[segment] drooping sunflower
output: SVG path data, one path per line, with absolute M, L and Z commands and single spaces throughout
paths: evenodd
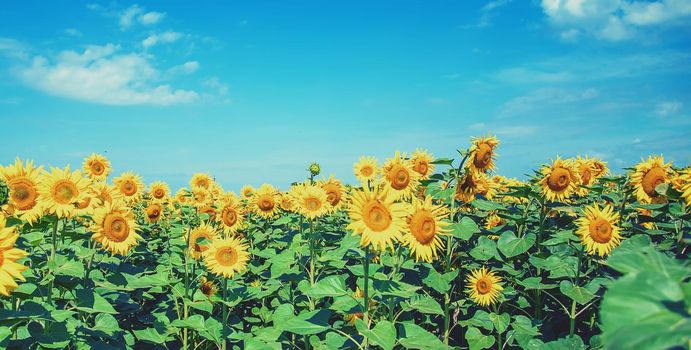
M 189 241 L 189 253 L 195 260 L 199 260 L 203 254 L 215 240 L 220 239 L 217 230 L 212 226 L 207 223 L 202 223 L 201 225 L 195 228 L 190 232 Z M 208 240 L 212 242 L 206 244 L 200 244 L 199 240 L 203 238 Z
M 234 274 L 243 272 L 246 268 L 247 264 L 249 260 L 248 245 L 243 242 L 240 238 L 233 237 L 215 239 L 210 245 L 209 249 L 204 252 L 203 256 L 205 264 L 210 272 L 218 276 L 223 276 L 227 278 L 232 278 Z
M 9 206 L 20 219 L 25 220 L 30 223 L 37 221 L 43 214 L 44 210 L 38 189 L 39 179 L 42 167 L 34 167 L 33 161 L 28 160 L 24 163 L 21 159 L 17 158 L 14 164 L 6 167 L 0 166 L 0 177 L 7 185 L 10 191 Z
M 240 192 L 242 197 L 245 199 L 249 199 L 254 195 L 255 191 L 255 189 L 250 185 L 246 185 L 242 187 Z
M 474 200 L 478 191 L 478 183 L 476 178 L 480 176 L 480 173 L 475 173 L 468 170 L 463 177 L 458 178 L 459 183 L 457 184 L 455 192 L 455 196 L 456 200 L 467 203 Z
M 325 191 L 327 198 L 328 203 L 330 204 L 329 209 L 333 211 L 336 211 L 343 207 L 345 203 L 344 197 L 345 195 L 345 189 L 342 184 L 340 180 L 335 179 L 332 174 L 327 180 L 323 180 L 319 182 L 320 187 Z
M 93 180 L 98 181 L 105 181 L 108 176 L 112 170 L 109 160 L 105 157 L 97 153 L 93 153 L 85 159 L 82 168 L 83 172 L 89 177 Z
M 221 224 L 220 226 L 226 235 L 233 234 L 244 224 L 244 214 L 238 202 L 232 201 L 228 201 L 220 206 L 219 214 L 216 216 L 216 220 Z
M 153 200 L 160 202 L 166 201 L 168 196 L 170 195 L 170 190 L 168 186 L 165 182 L 160 181 L 156 181 L 150 185 L 149 192 Z
M 433 155 L 426 150 L 418 149 L 411 154 L 410 160 L 413 165 L 413 170 L 420 174 L 422 179 L 428 179 L 430 175 L 434 172 L 435 166 L 432 162 L 434 161 Z
M 434 205 L 430 196 L 422 200 L 413 197 L 411 212 L 407 219 L 407 223 L 408 229 L 403 238 L 403 244 L 409 247 L 411 255 L 415 255 L 416 261 L 424 261 L 430 263 L 437 258 L 437 251 L 443 248 L 444 244 L 441 237 L 449 234 L 448 223 L 442 219 L 448 217 L 449 213 L 448 209 L 442 205 Z
M 145 190 L 145 186 L 143 182 L 141 177 L 132 172 L 124 172 L 120 176 L 113 179 L 114 186 L 122 196 L 126 204 L 132 204 L 138 202 L 141 198 Z
M 630 174 L 630 182 L 634 189 L 638 201 L 642 203 L 654 203 L 662 199 L 660 195 L 656 192 L 656 187 L 661 184 L 669 182 L 671 173 L 671 163 L 665 163 L 662 155 L 658 156 L 649 156 L 647 160 L 637 164 L 632 174 Z
M 290 191 L 290 195 L 295 203 L 295 208 L 298 213 L 309 219 L 314 219 L 328 213 L 331 206 L 328 201 L 328 196 L 325 190 L 321 186 L 310 184 L 298 184 L 293 186 Z
M 563 160 L 558 156 L 551 165 L 545 164 L 541 170 L 542 178 L 540 184 L 544 196 L 551 201 L 566 201 L 576 190 L 580 181 L 578 172 L 572 162 L 568 160 Z
M 99 191 L 95 183 L 90 183 L 87 189 L 87 193 L 80 202 L 75 204 L 75 213 L 77 216 L 92 215 L 95 209 L 103 204 L 104 201 L 100 199 L 99 195 Z
M 4 216 L 0 215 L 0 295 L 9 296 L 12 291 L 18 287 L 15 279 L 25 282 L 26 280 L 22 273 L 28 267 L 16 262 L 27 256 L 28 252 L 15 247 L 15 243 L 19 236 L 16 227 L 6 227 L 6 220 Z
M 83 176 L 80 170 L 71 171 L 69 165 L 63 169 L 51 167 L 51 172 L 44 171 L 40 178 L 40 182 L 38 188 L 41 200 L 47 213 L 54 214 L 59 218 L 70 218 L 74 216 L 75 212 L 75 205 L 80 203 L 88 194 L 89 180 Z
M 588 192 L 587 186 L 592 186 L 598 176 L 594 175 L 601 172 L 595 165 L 595 161 L 587 156 L 585 158 L 581 158 L 580 155 L 573 161 L 575 167 L 578 172 L 580 180 L 581 180 L 579 185 L 576 190 L 576 194 L 580 196 L 585 196 Z
M 112 203 L 106 202 L 103 206 L 96 209 L 93 218 L 94 224 L 92 228 L 93 234 L 92 238 L 101 244 L 104 249 L 114 254 L 126 255 L 132 247 L 136 245 L 141 238 L 136 232 L 137 226 L 134 215 L 126 205 L 122 201 Z
M 360 157 L 359 162 L 355 163 L 353 169 L 355 175 L 358 180 L 366 186 L 368 182 L 372 182 L 377 179 L 378 170 L 378 166 L 377 161 L 374 157 L 370 156 L 364 157 Z
M 206 276 L 202 276 L 202 277 L 199 288 L 203 295 L 204 294 L 209 299 L 218 292 L 218 289 L 216 285 L 213 281 L 206 278 Z
M 378 187 L 373 190 L 366 187 L 361 190 L 356 190 L 351 193 L 351 205 L 349 210 L 350 222 L 346 229 L 353 231 L 353 235 L 361 235 L 360 243 L 362 247 L 371 247 L 376 251 L 383 251 L 388 247 L 393 248 L 394 243 L 402 240 L 404 234 L 407 229 L 407 225 L 406 218 L 409 212 L 408 204 L 404 203 L 397 203 L 395 197 L 389 194 L 389 192 Z
M 591 159 L 592 163 L 593 161 L 594 171 L 592 175 L 596 178 L 599 178 L 608 174 L 609 170 L 607 166 L 607 162 L 597 158 L 595 158 Z
M 585 246 L 587 252 L 592 255 L 598 254 L 601 258 L 610 253 L 612 249 L 620 244 L 622 238 L 620 234 L 620 229 L 617 224 L 619 217 L 610 204 L 600 208 L 596 202 L 595 204 L 584 208 L 584 216 L 575 221 L 578 226 L 577 232 L 581 237 L 582 244 Z
M 275 216 L 278 212 L 279 207 L 278 204 L 278 190 L 273 186 L 269 184 L 262 184 L 256 191 L 252 197 L 249 204 L 252 211 L 263 218 L 269 218 Z
M 163 216 L 164 212 L 164 208 L 160 202 L 152 201 L 145 207 L 145 216 L 148 223 L 155 223 L 161 220 Z
M 122 194 L 113 186 L 108 185 L 103 182 L 92 183 L 92 189 L 95 193 L 96 198 L 98 198 L 102 204 L 108 202 L 112 202 L 124 200 Z
M 502 283 L 502 279 L 493 272 L 483 266 L 482 268 L 473 270 L 468 278 L 468 282 L 466 286 L 471 298 L 478 304 L 484 307 L 492 305 L 497 302 L 503 288 Z
M 488 172 L 495 169 L 496 148 L 499 144 L 499 140 L 495 137 L 490 135 L 478 137 L 470 139 L 472 143 L 468 157 L 468 166 L 472 172 Z
M 205 189 L 209 189 L 211 185 L 214 181 L 209 174 L 205 173 L 194 173 L 189 183 L 189 184 L 191 188 L 200 187 Z
M 408 158 L 406 160 L 406 155 L 396 151 L 393 158 L 388 158 L 381 169 L 382 175 L 382 184 L 391 192 L 389 193 L 397 198 L 410 198 L 413 192 L 419 184 L 420 174 L 413 170 L 413 165 Z

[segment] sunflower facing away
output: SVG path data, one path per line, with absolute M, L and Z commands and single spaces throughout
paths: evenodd
M 542 178 L 540 181 L 540 185 L 544 196 L 551 201 L 566 201 L 576 190 L 580 181 L 578 173 L 572 162 L 568 160 L 562 160 L 559 156 L 557 159 L 553 161 L 551 165 L 545 165 L 541 170 Z
M 576 221 L 578 228 L 577 233 L 580 235 L 582 243 L 586 248 L 587 252 L 592 255 L 598 254 L 601 258 L 610 253 L 612 249 L 620 244 L 622 238 L 620 234 L 620 229 L 616 224 L 620 216 L 614 210 L 611 205 L 607 205 L 601 208 L 596 204 L 584 208 L 584 216 L 580 218 Z
M 190 232 L 189 241 L 189 253 L 195 260 L 199 260 L 203 254 L 215 240 L 219 238 L 217 231 L 214 227 L 206 223 L 204 223 L 199 226 L 195 228 Z M 199 240 L 203 238 L 208 240 L 212 242 L 205 244 L 200 244 Z
M 88 215 L 92 215 L 95 209 L 103 204 L 104 201 L 100 199 L 98 189 L 93 183 L 90 183 L 87 189 L 86 194 L 79 203 L 75 203 L 75 214 L 79 216 Z
M 88 187 L 90 182 L 87 178 L 83 177 L 81 172 L 77 170 L 72 173 L 68 165 L 65 169 L 55 168 L 51 168 L 51 172 L 44 171 L 41 176 L 38 188 L 41 200 L 45 203 L 44 206 L 47 213 L 54 214 L 59 218 L 71 218 L 75 213 L 75 206 L 84 200 L 88 193 Z
M 482 268 L 473 270 L 468 278 L 468 283 L 466 286 L 471 298 L 479 305 L 485 307 L 496 303 L 503 289 L 502 283 L 502 279 L 491 271 L 484 267 L 480 267 Z
M 354 164 L 353 170 L 356 177 L 363 185 L 367 185 L 368 181 L 373 182 L 377 177 L 378 169 L 378 165 L 377 161 L 374 157 L 370 156 L 362 156 L 358 162 Z
M 293 212 L 295 209 L 295 203 L 292 197 L 289 192 L 281 192 L 279 196 L 279 205 L 282 210 L 289 212 Z
M 478 191 L 478 183 L 477 179 L 480 175 L 480 173 L 475 173 L 469 171 L 462 177 L 458 178 L 459 183 L 457 185 L 455 191 L 455 196 L 456 200 L 463 202 L 470 202 L 474 200 Z
M 410 160 L 413 165 L 413 170 L 420 174 L 422 179 L 428 179 L 430 175 L 434 172 L 435 167 L 432 163 L 434 159 L 432 154 L 431 154 L 426 150 L 417 149 L 416 151 L 411 154 Z
M 474 172 L 488 172 L 495 169 L 495 165 L 494 161 L 496 156 L 495 152 L 500 140 L 493 136 L 488 135 L 485 137 L 478 137 L 471 140 L 472 145 L 471 146 L 468 158 L 468 167 Z
M 204 294 L 209 299 L 218 292 L 218 289 L 216 285 L 213 281 L 208 279 L 204 276 L 202 276 L 202 277 L 199 288 L 203 295 Z
M 269 218 L 275 216 L 278 212 L 278 190 L 273 186 L 269 184 L 262 184 L 255 192 L 250 201 L 250 207 L 253 212 L 264 218 Z
M 671 173 L 671 163 L 665 163 L 663 156 L 649 156 L 647 160 L 637 164 L 633 172 L 630 176 L 630 182 L 634 189 L 638 201 L 642 203 L 654 203 L 662 199 L 660 195 L 656 192 L 656 186 L 669 182 Z
M 687 168 L 683 170 L 679 176 L 680 178 L 680 182 L 681 186 L 678 190 L 682 193 L 681 197 L 685 200 L 686 205 L 691 205 L 691 168 Z
M 218 215 L 214 218 L 221 224 L 220 226 L 223 231 L 226 235 L 230 234 L 234 234 L 244 223 L 244 215 L 240 206 L 238 202 L 228 201 L 221 206 Z
M 42 170 L 42 167 L 35 168 L 32 160 L 24 162 L 17 158 L 14 164 L 6 167 L 0 166 L 0 179 L 5 181 L 10 190 L 9 205 L 20 219 L 28 221 L 30 223 L 37 221 L 43 214 L 43 208 L 38 189 L 39 179 L 39 175 Z
M 93 217 L 94 225 L 92 228 L 93 234 L 92 238 L 101 244 L 104 249 L 109 251 L 113 254 L 117 254 L 126 255 L 133 246 L 136 245 L 141 238 L 136 232 L 137 226 L 133 214 L 128 207 L 121 202 L 110 203 L 106 202 L 104 206 L 96 209 Z
M 422 201 L 413 197 L 411 214 L 407 219 L 407 223 L 408 229 L 403 238 L 403 244 L 409 247 L 411 251 L 411 255 L 415 255 L 416 261 L 424 261 L 430 263 L 437 258 L 437 251 L 443 248 L 444 245 L 440 236 L 449 235 L 449 230 L 447 229 L 448 223 L 442 219 L 448 217 L 449 213 L 448 209 L 442 205 L 433 205 L 431 197 L 427 197 Z
M 0 215 L 0 295 L 8 296 L 18 285 L 15 281 L 15 279 L 25 282 L 25 277 L 21 274 L 28 267 L 18 263 L 16 261 L 25 257 L 29 254 L 21 249 L 15 248 L 15 243 L 19 235 L 15 227 L 6 227 L 6 220 L 4 216 Z
M 148 223 L 155 223 L 159 221 L 163 216 L 163 206 L 158 202 L 150 202 L 146 207 L 144 211 L 145 211 L 145 216 Z
M 211 185 L 214 181 L 211 177 L 211 176 L 205 173 L 194 173 L 189 183 L 189 184 L 191 188 L 200 187 L 205 189 L 209 189 Z
M 573 161 L 574 165 L 578 172 L 580 180 L 580 186 L 576 188 L 576 193 L 580 196 L 584 196 L 588 193 L 588 189 L 583 186 L 591 186 L 595 181 L 597 177 L 596 174 L 599 174 L 601 170 L 597 169 L 595 165 L 595 160 L 588 158 L 588 155 L 584 158 L 578 157 Z
M 330 205 L 330 210 L 335 211 L 339 209 L 345 204 L 344 197 L 345 193 L 345 189 L 340 180 L 335 179 L 332 174 L 329 179 L 320 181 L 320 187 L 326 192 L 327 200 Z
M 232 278 L 236 273 L 240 273 L 245 270 L 249 259 L 248 246 L 240 238 L 232 237 L 215 239 L 210 245 L 209 249 L 203 253 L 204 262 L 210 272 L 218 276 L 223 276 L 227 278 Z
M 383 176 L 382 180 L 382 184 L 388 188 L 391 194 L 397 198 L 410 198 L 414 189 L 418 186 L 419 182 L 420 174 L 413 170 L 413 165 L 410 160 L 406 159 L 406 155 L 396 151 L 394 157 L 387 159 L 381 170 Z
M 103 156 L 99 154 L 93 153 L 85 159 L 82 168 L 83 172 L 93 180 L 98 181 L 105 181 L 108 176 L 112 170 L 109 160 Z
M 327 214 L 331 206 L 328 201 L 328 197 L 325 190 L 317 185 L 307 184 L 298 184 L 291 187 L 290 194 L 295 204 L 296 211 L 303 216 L 309 219 L 313 219 Z
M 351 206 L 349 210 L 350 222 L 346 229 L 353 231 L 353 235 L 361 235 L 360 243 L 362 247 L 371 247 L 376 251 L 383 251 L 388 247 L 393 248 L 394 242 L 401 241 L 404 233 L 407 229 L 407 225 L 406 218 L 409 212 L 408 203 L 395 203 L 395 197 L 389 194 L 387 190 L 382 190 L 379 188 L 372 190 L 366 187 L 361 190 L 355 190 L 351 195 Z
M 113 179 L 114 186 L 122 196 L 124 200 L 127 204 L 131 204 L 135 203 L 140 200 L 143 194 L 145 187 L 141 177 L 137 175 L 132 172 L 124 172 L 120 176 Z
M 99 199 L 101 203 L 112 202 L 123 200 L 122 194 L 113 186 L 108 185 L 103 182 L 92 183 L 92 189 L 95 193 L 95 197 Z
M 153 200 L 160 202 L 165 201 L 170 194 L 170 190 L 167 184 L 161 181 L 156 181 L 150 185 L 149 192 Z

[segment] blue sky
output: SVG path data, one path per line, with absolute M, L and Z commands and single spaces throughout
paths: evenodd
M 588 155 L 604 158 L 616 172 L 648 155 L 661 153 L 680 166 L 690 164 L 691 150 L 691 0 L 567 0 L 501 1 L 243 1 L 225 2 L 153 1 L 147 2 L 5 1 L 0 9 L 0 120 L 2 140 L 0 164 L 7 164 L 17 156 L 53 166 L 80 166 L 82 158 L 95 151 L 109 156 L 117 173 L 134 169 L 148 183 L 161 178 L 175 187 L 184 186 L 193 172 L 210 172 L 227 190 L 267 182 L 283 187 L 304 177 L 310 161 L 320 161 L 324 172 L 353 182 L 352 165 L 362 155 L 374 155 L 382 161 L 396 150 L 411 151 L 421 146 L 440 157 L 453 157 L 457 148 L 468 146 L 469 137 L 489 133 L 500 137 L 499 174 L 521 177 L 554 156 Z

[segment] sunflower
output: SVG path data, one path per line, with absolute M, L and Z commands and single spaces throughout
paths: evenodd
M 488 172 L 494 169 L 496 164 L 494 162 L 496 155 L 495 151 L 500 141 L 494 136 L 487 135 L 486 137 L 478 137 L 471 140 L 470 152 L 468 156 L 468 165 L 472 172 Z
M 382 183 L 389 189 L 391 194 L 397 198 L 410 198 L 413 191 L 419 183 L 420 174 L 413 170 L 413 165 L 410 161 L 406 159 L 406 155 L 396 151 L 394 157 L 387 159 L 381 170 L 383 176 Z
M 144 184 L 140 176 L 137 175 L 132 172 L 126 172 L 115 178 L 113 180 L 115 187 L 122 196 L 125 202 L 130 205 L 140 200 L 145 189 Z
M 345 204 L 344 197 L 345 193 L 345 189 L 342 184 L 340 180 L 335 179 L 331 175 L 328 180 L 322 180 L 319 184 L 321 188 L 326 192 L 327 200 L 330 205 L 330 210 L 335 211 L 339 209 Z
M 195 173 L 189 182 L 189 184 L 191 188 L 200 187 L 205 189 L 209 189 L 211 185 L 214 181 L 208 174 L 204 173 Z
M 651 209 L 637 208 L 638 216 L 637 214 L 638 222 L 641 226 L 642 226 L 647 229 L 653 229 L 655 225 L 654 222 L 649 221 L 645 220 L 644 222 L 643 217 L 652 218 L 653 215 Z
M 199 260 L 202 256 L 205 251 L 209 248 L 210 244 L 219 238 L 217 230 L 212 226 L 206 223 L 202 223 L 201 225 L 195 228 L 190 232 L 189 241 L 189 253 L 195 260 Z M 208 244 L 199 244 L 199 240 L 203 238 L 212 241 Z
M 215 217 L 217 221 L 221 224 L 220 226 L 226 235 L 235 233 L 244 223 L 244 215 L 238 203 L 233 201 L 228 201 L 221 206 L 220 207 L 219 214 Z
M 656 187 L 661 184 L 669 182 L 671 173 L 671 163 L 665 163 L 663 156 L 650 156 L 647 161 L 643 161 L 636 166 L 632 174 L 630 174 L 630 180 L 631 184 L 634 188 L 637 199 L 640 203 L 652 203 L 657 202 L 662 199 L 656 191 Z
M 108 185 L 103 182 L 92 183 L 92 189 L 96 196 L 102 204 L 107 202 L 111 202 L 123 200 L 122 194 L 113 186 Z
M 616 224 L 620 216 L 616 213 L 611 205 L 606 205 L 601 208 L 596 203 L 584 208 L 584 216 L 580 218 L 576 221 L 578 228 L 577 232 L 581 237 L 582 244 L 585 245 L 587 252 L 592 255 L 598 254 L 601 258 L 610 253 L 613 248 L 619 245 L 622 238 L 620 234 L 620 229 Z
M 46 213 L 54 214 L 59 218 L 71 218 L 75 213 L 75 205 L 83 201 L 88 194 L 89 179 L 83 177 L 79 170 L 72 172 L 68 166 L 63 169 L 57 168 L 51 168 L 51 172 L 44 171 L 40 179 L 38 190 L 41 199 L 45 204 Z
M 105 181 L 108 176 L 112 170 L 109 160 L 100 154 L 93 153 L 85 159 L 82 168 L 83 172 L 93 180 L 98 181 Z
M 103 248 L 114 254 L 118 253 L 125 256 L 133 246 L 136 245 L 141 238 L 136 232 L 137 226 L 133 214 L 123 202 L 120 201 L 112 203 L 106 202 L 104 206 L 96 209 L 93 218 L 94 224 L 92 228 L 93 234 L 92 238 L 101 244 Z
M 606 175 L 610 172 L 607 166 L 607 162 L 605 162 L 599 159 L 595 158 L 594 158 L 590 160 L 593 162 L 594 170 L 593 174 L 592 175 L 596 178 L 598 178 Z
M 427 197 L 422 201 L 413 197 L 411 212 L 407 219 L 408 229 L 403 238 L 403 244 L 409 247 L 411 255 L 415 255 L 416 262 L 421 260 L 430 263 L 437 258 L 437 251 L 444 248 L 441 236 L 449 235 L 448 222 L 441 220 L 449 215 L 449 211 L 445 206 L 439 205 L 433 205 L 431 197 Z
M 203 295 L 204 294 L 209 299 L 213 296 L 218 292 L 218 289 L 216 285 L 213 281 L 208 279 L 204 276 L 202 276 L 202 277 L 199 288 Z
M 39 177 L 42 167 L 35 168 L 33 162 L 29 160 L 25 162 L 17 158 L 14 164 L 6 167 L 0 166 L 0 178 L 6 183 L 10 190 L 10 194 L 8 207 L 21 219 L 31 223 L 37 221 L 43 214 L 44 210 L 38 189 Z
M 482 195 L 485 199 L 489 200 L 493 199 L 497 192 L 498 186 L 495 182 L 491 181 L 487 174 L 483 173 L 477 173 L 474 177 L 476 185 L 476 194 Z
M 212 196 L 210 192 L 206 189 L 202 187 L 195 187 L 191 190 L 192 194 L 190 203 L 199 209 L 203 207 L 208 205 L 212 200 Z
M 596 178 L 597 178 L 595 174 L 602 172 L 595 165 L 595 161 L 587 156 L 584 158 L 577 156 L 573 163 L 578 172 L 580 180 L 581 180 L 580 185 L 576 190 L 576 194 L 580 196 L 585 196 L 588 192 L 586 186 L 590 186 L 594 183 Z
M 170 194 L 170 190 L 167 184 L 161 181 L 156 181 L 150 185 L 149 192 L 152 198 L 156 201 L 165 201 Z
M 254 194 L 255 193 L 255 189 L 250 185 L 246 185 L 242 187 L 240 192 L 242 197 L 246 199 L 250 199 Z
M 432 163 L 434 159 L 432 154 L 431 154 L 426 150 L 417 149 L 416 151 L 411 154 L 410 160 L 413 165 L 413 170 L 420 174 L 422 179 L 428 179 L 430 175 L 434 172 L 435 167 Z
M 368 181 L 372 182 L 376 179 L 378 171 L 377 170 L 378 166 L 377 161 L 374 157 L 369 156 L 365 157 L 360 157 L 359 162 L 354 164 L 353 170 L 356 177 L 360 182 L 366 185 Z
M 680 188 L 678 189 L 681 193 L 682 198 L 684 199 L 687 205 L 691 205 L 691 168 L 685 168 L 679 176 L 680 180 Z
M 16 262 L 27 256 L 27 252 L 15 247 L 15 243 L 19 235 L 15 227 L 6 227 L 6 220 L 4 216 L 0 215 L 0 295 L 9 296 L 12 291 L 19 286 L 14 280 L 26 281 L 22 273 L 28 267 Z
M 218 276 L 223 276 L 227 278 L 232 278 L 235 273 L 239 273 L 245 270 L 249 259 L 248 246 L 240 238 L 232 237 L 215 239 L 210 245 L 209 249 L 203 253 L 204 261 L 210 272 Z
M 401 241 L 404 233 L 407 229 L 407 224 L 406 220 L 409 210 L 407 203 L 396 203 L 394 196 L 389 194 L 388 190 L 382 190 L 378 187 L 371 191 L 367 186 L 362 190 L 355 190 L 351 195 L 351 206 L 349 210 L 350 222 L 346 229 L 353 231 L 353 235 L 361 235 L 360 243 L 362 247 L 367 247 L 371 246 L 376 251 L 383 251 L 388 247 L 393 248 L 394 242 Z
M 321 187 L 317 185 L 307 184 L 298 184 L 291 187 L 290 194 L 295 204 L 296 211 L 300 214 L 309 219 L 313 219 L 325 215 L 331 210 L 331 206 L 328 200 L 327 192 Z
M 261 217 L 266 218 L 272 217 L 278 213 L 278 205 L 277 201 L 278 197 L 278 190 L 273 186 L 269 184 L 262 184 L 255 192 L 250 201 L 250 206 L 251 210 Z
M 496 303 L 503 289 L 501 277 L 495 275 L 495 274 L 484 266 L 479 269 L 473 270 L 468 278 L 468 283 L 466 286 L 471 298 L 479 305 L 485 307 Z
M 187 203 L 190 202 L 190 195 L 189 191 L 185 188 L 180 188 L 176 193 L 174 199 L 178 204 L 182 205 Z
M 467 171 L 464 176 L 458 179 L 459 183 L 457 184 L 455 192 L 455 198 L 460 201 L 466 203 L 470 202 L 474 200 L 478 191 L 478 183 L 477 179 L 480 173 L 475 173 Z
M 164 212 L 162 204 L 156 201 L 152 201 L 146 206 L 145 210 L 145 216 L 148 223 L 155 223 L 159 221 L 163 216 Z
M 217 212 L 215 207 L 209 204 L 208 204 L 198 208 L 198 213 L 200 214 L 204 214 L 208 215 L 209 219 L 209 220 L 214 221 L 216 220 Z
M 282 210 L 289 212 L 293 212 L 295 209 L 295 203 L 292 197 L 289 192 L 284 192 L 279 195 L 279 205 Z
M 86 194 L 80 202 L 75 204 L 75 214 L 79 216 L 89 215 L 93 214 L 95 209 L 103 204 L 104 201 L 100 199 L 98 190 L 93 183 L 90 183 L 87 189 Z
M 488 231 L 489 230 L 500 225 L 504 224 L 504 220 L 495 213 L 497 212 L 492 212 L 492 213 L 488 215 L 485 219 L 485 227 Z
M 562 160 L 559 156 L 557 159 L 553 161 L 551 165 L 544 165 L 541 170 L 542 178 L 539 182 L 544 196 L 551 201 L 562 201 L 566 200 L 577 190 L 580 179 L 577 171 L 572 162 L 568 160 Z
M 226 204 L 240 204 L 241 202 L 240 198 L 238 196 L 235 192 L 229 191 L 230 192 L 226 192 L 221 195 L 219 200 L 223 203 Z

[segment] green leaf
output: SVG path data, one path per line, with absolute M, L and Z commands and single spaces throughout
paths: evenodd
M 329 329 L 328 320 L 331 313 L 327 310 L 322 309 L 309 312 L 305 312 L 295 316 L 293 306 L 290 304 L 282 304 L 274 313 L 272 317 L 275 328 L 285 331 L 301 335 L 306 335 L 317 334 Z
M 393 349 L 396 341 L 396 330 L 393 324 L 386 320 L 381 321 L 371 330 L 367 329 L 366 323 L 360 319 L 358 319 L 355 324 L 359 333 L 368 339 L 374 344 L 379 346 L 386 350 Z
M 583 350 L 587 349 L 581 338 L 575 335 L 573 337 L 569 337 L 563 338 L 557 340 L 542 344 L 539 348 L 539 350 Z
M 524 253 L 534 245 L 536 238 L 535 234 L 531 233 L 526 234 L 523 238 L 518 238 L 513 232 L 509 231 L 501 235 L 497 242 L 497 246 L 499 250 L 503 255 L 507 257 L 512 257 Z
M 473 258 L 484 261 L 488 260 L 498 255 L 496 242 L 484 236 L 480 236 L 478 240 L 477 244 L 469 253 Z
M 490 314 L 483 310 L 477 310 L 473 316 L 467 320 L 463 320 L 459 322 L 462 326 L 474 326 L 481 327 L 491 332 L 494 328 L 494 323 L 490 318 Z
M 480 330 L 474 327 L 469 327 L 465 335 L 466 339 L 468 342 L 470 350 L 479 350 L 489 348 L 494 344 L 496 340 L 495 340 L 494 336 L 483 335 Z
M 464 217 L 457 223 L 453 223 L 451 226 L 451 232 L 454 237 L 467 241 L 475 234 L 477 234 L 481 232 L 476 222 L 469 217 Z
M 557 286 L 556 284 L 542 284 L 542 277 L 530 277 L 522 279 L 517 279 L 515 282 L 522 286 L 527 290 L 533 290 L 540 289 L 538 290 L 547 289 L 551 289 Z
M 507 211 L 506 207 L 498 203 L 481 199 L 476 199 L 471 202 L 472 206 L 480 210 L 485 211 Z
M 155 328 L 147 328 L 140 330 L 133 330 L 134 334 L 138 340 L 155 344 L 162 344 L 166 342 L 169 335 L 168 333 L 161 333 Z
M 304 293 L 313 298 L 335 297 L 338 296 L 346 295 L 349 293 L 346 289 L 345 282 L 341 276 L 332 275 L 334 276 L 329 276 L 321 280 L 316 283 L 309 289 Z
M 197 331 L 201 331 L 205 329 L 205 322 L 204 318 L 200 315 L 191 315 L 184 319 L 177 319 L 173 321 L 170 325 L 177 328 L 185 328 L 192 329 Z
M 419 326 L 412 323 L 401 323 L 399 326 L 399 343 L 408 349 L 419 349 L 423 350 L 432 349 L 448 349 L 448 347 L 441 342 L 438 337 Z
M 101 313 L 116 314 L 116 311 L 107 300 L 92 290 L 80 289 L 76 291 L 76 309 L 89 313 Z
M 567 296 L 578 303 L 583 305 L 587 303 L 595 297 L 595 295 L 587 289 L 583 287 L 575 286 L 571 281 L 565 280 L 560 283 L 559 288 L 562 294 Z
M 510 320 L 510 315 L 507 313 L 498 314 L 493 312 L 489 314 L 489 318 L 492 322 L 493 323 L 496 330 L 500 333 L 501 333 L 505 332 L 508 327 Z
M 453 271 L 443 274 L 438 273 L 432 265 L 426 264 L 427 269 L 423 270 L 423 283 L 427 286 L 432 288 L 440 293 L 444 293 L 448 291 L 451 287 L 451 283 L 458 275 L 458 270 Z
M 406 310 L 417 310 L 424 314 L 429 314 L 444 315 L 443 311 L 439 303 L 433 298 L 428 295 L 414 295 L 409 302 L 406 302 Z
M 59 349 L 66 348 L 69 344 L 74 331 L 74 327 L 68 327 L 68 323 L 64 322 L 53 322 L 48 329 L 44 329 L 44 326 L 37 322 L 31 322 L 27 327 L 29 333 L 35 342 L 46 348 Z
M 292 221 L 292 217 L 288 216 L 284 216 L 280 218 L 275 220 L 272 224 L 274 226 L 278 226 L 287 224 L 291 222 Z

